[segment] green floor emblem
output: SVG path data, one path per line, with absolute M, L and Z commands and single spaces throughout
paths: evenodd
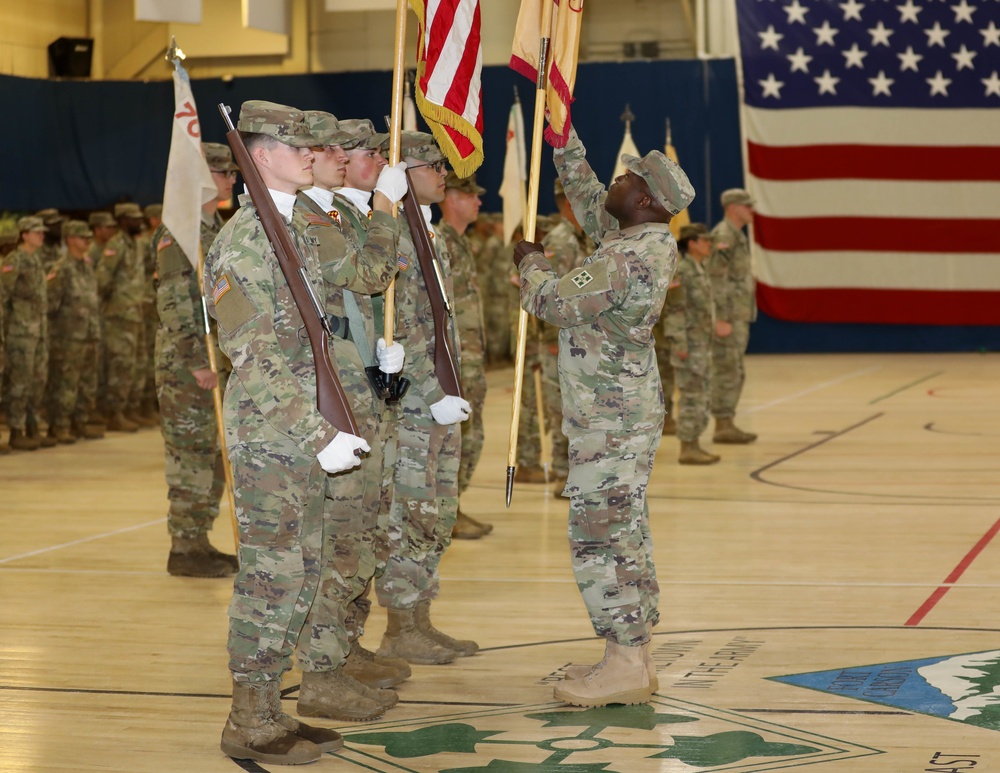
M 448 716 L 386 722 L 355 732 L 343 729 L 345 747 L 334 755 L 365 770 L 410 772 L 433 771 L 440 773 L 639 773 L 663 770 L 664 760 L 671 760 L 670 771 L 760 771 L 877 754 L 875 750 L 684 701 L 657 698 L 649 705 L 575 709 L 558 704 L 491 709 Z

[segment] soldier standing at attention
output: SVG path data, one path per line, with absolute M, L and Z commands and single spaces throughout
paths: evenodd
M 745 379 L 744 357 L 749 338 L 749 326 L 756 318 L 755 282 L 752 270 L 749 243 L 743 228 L 752 221 L 754 200 L 745 189 L 728 189 L 720 195 L 725 216 L 712 230 L 713 247 L 707 266 L 711 279 L 716 312 L 715 335 L 712 358 L 712 388 L 711 411 L 715 419 L 714 443 L 746 444 L 758 439 L 756 434 L 743 431 L 734 424 L 734 418 Z
M 48 349 L 46 279 L 38 252 L 44 241 L 46 228 L 41 218 L 28 216 L 17 221 L 20 243 L 17 249 L 5 257 L 0 265 L 0 273 L 7 305 L 6 324 L 6 361 L 4 394 L 7 404 L 7 422 L 10 429 L 10 447 L 15 450 L 36 450 L 42 445 L 38 430 L 38 412 L 47 379 Z
M 510 286 L 509 263 L 505 253 L 502 235 L 502 217 L 481 212 L 474 227 L 481 243 L 476 254 L 476 270 L 483 296 L 484 314 L 484 327 L 486 335 L 486 364 L 488 368 L 502 367 L 510 362 Z
M 385 572 L 375 583 L 379 603 L 387 609 L 388 623 L 378 654 L 418 664 L 439 664 L 476 653 L 479 645 L 469 640 L 457 640 L 438 631 L 430 621 L 430 605 L 439 593 L 438 565 L 449 544 L 457 515 L 458 495 L 457 479 L 461 455 L 461 433 L 458 424 L 467 419 L 472 408 L 464 398 L 446 394 L 435 374 L 434 357 L 436 343 L 431 302 L 409 230 L 401 232 L 398 257 L 399 273 L 395 284 L 396 320 L 395 338 L 407 349 L 406 375 L 412 383 L 402 399 L 393 498 L 389 519 L 389 555 Z M 441 238 L 430 226 L 430 204 L 440 202 L 445 196 L 446 161 L 431 134 L 404 130 L 401 137 L 401 150 L 412 180 L 414 198 L 422 211 L 441 267 L 445 298 L 454 297 L 451 279 L 451 258 Z M 457 356 L 459 340 L 451 317 L 446 332 Z
M 239 533 L 240 564 L 229 609 L 229 665 L 233 680 L 233 703 L 221 740 L 222 751 L 233 757 L 282 764 L 305 764 L 342 745 L 339 733 L 305 726 L 281 710 L 280 681 L 303 634 L 308 638 L 314 625 L 330 625 L 336 622 L 318 618 L 324 607 L 315 603 L 322 570 L 331 562 L 324 504 L 328 475 L 350 469 L 361 463 L 354 451 L 370 449 L 364 439 L 330 425 L 316 406 L 316 366 L 299 311 L 251 200 L 244 196 L 239 210 L 221 230 L 206 259 L 204 287 L 219 325 L 220 345 L 232 362 L 233 372 L 228 381 L 224 409 L 227 449 L 232 463 Z M 305 234 L 307 224 L 303 213 L 294 209 L 297 190 L 313 185 L 313 138 L 300 110 L 270 102 L 250 101 L 243 103 L 237 128 L 304 264 L 306 278 L 319 300 L 327 297 L 314 240 Z
M 117 224 L 111 213 L 103 211 L 97 211 L 89 213 L 88 222 L 94 234 L 89 254 L 95 266 L 99 263 L 104 247 L 117 230 Z
M 348 721 L 374 720 L 398 702 L 398 696 L 390 688 L 403 680 L 398 671 L 355 657 L 349 670 L 347 662 L 353 650 L 348 621 L 355 613 L 354 601 L 365 593 L 376 570 L 380 545 L 386 538 L 379 534 L 379 506 L 383 467 L 380 427 L 385 404 L 370 380 L 366 367 L 373 367 L 385 374 L 401 370 L 405 353 L 399 343 L 388 346 L 383 338 L 376 339 L 371 295 L 386 289 L 395 274 L 397 230 L 391 207 L 406 190 L 403 168 L 382 168 L 378 177 L 372 218 L 364 247 L 358 247 L 335 214 L 333 189 L 342 187 L 350 157 L 341 145 L 356 142 L 354 135 L 344 130 L 335 116 L 323 111 L 305 111 L 305 121 L 316 142 L 314 146 L 313 186 L 299 191 L 295 207 L 307 222 L 306 237 L 315 240 L 325 293 L 324 307 L 333 322 L 334 333 L 329 342 L 353 415 L 372 449 L 359 468 L 329 480 L 325 500 L 330 562 L 323 567 L 316 605 L 325 608 L 321 615 L 331 623 L 312 627 L 309 638 L 301 637 L 298 653 L 303 675 L 297 705 L 298 714 Z
M 451 256 L 452 281 L 455 288 L 455 317 L 462 350 L 461 381 L 463 395 L 473 408 L 469 420 L 461 424 L 461 459 L 458 478 L 458 497 L 467 490 L 483 449 L 484 439 L 483 412 L 486 394 L 485 363 L 485 337 L 482 299 L 471 245 L 464 232 L 477 219 L 482 196 L 486 191 L 477 184 L 474 176 L 463 179 L 450 170 L 446 178 L 444 199 L 439 203 L 442 213 L 442 220 L 437 227 Z M 463 513 L 459 504 L 452 538 L 478 539 L 493 531 L 492 524 L 482 523 Z
M 676 263 L 677 247 L 669 228 L 670 218 L 689 204 L 695 194 L 682 169 L 656 150 L 643 157 L 621 156 L 627 171 L 606 191 L 585 160 L 585 148 L 573 130 L 565 148 L 555 150 L 554 159 L 568 198 L 588 234 L 601 246 L 581 267 L 560 278 L 546 259 L 540 244 L 521 241 L 514 250 L 520 274 L 523 308 L 560 329 L 559 369 L 570 458 L 569 476 L 565 492 L 571 497 L 569 530 L 573 572 L 597 634 L 606 639 L 605 659 L 555 688 L 555 698 L 581 707 L 648 702 L 658 686 L 649 647 L 652 627 L 659 621 L 658 594 L 645 493 L 657 446 L 660 442 L 664 411 L 652 336 Z
M 38 211 L 35 216 L 41 218 L 46 228 L 44 242 L 37 252 L 44 270 L 48 273 L 64 253 L 63 244 L 63 227 L 65 220 L 58 210 L 53 208 L 49 208 Z
M 166 570 L 173 576 L 218 577 L 234 575 L 238 568 L 236 556 L 221 553 L 210 544 L 208 534 L 219 513 L 219 503 L 226 485 L 212 393 L 218 379 L 223 392 L 230 365 L 220 351 L 216 355 L 218 375 L 211 370 L 206 347 L 200 278 L 197 271 L 198 256 L 189 259 L 169 231 L 161 223 L 150 237 L 157 279 L 155 315 L 159 320 L 155 338 L 155 380 L 165 452 L 165 473 L 168 499 L 167 528 L 171 541 Z M 218 202 L 230 200 L 237 169 L 228 146 L 216 143 L 202 143 L 203 152 L 217 188 L 217 197 L 203 205 L 199 236 L 203 255 L 207 254 L 223 224 L 217 210 Z
M 156 291 L 156 253 L 153 242 L 153 236 L 162 224 L 162 203 L 147 205 L 143 210 L 148 229 L 143 231 L 137 239 L 137 244 L 144 266 L 146 293 L 142 304 L 144 347 L 137 366 L 141 375 L 141 386 L 137 383 L 133 396 L 133 402 L 138 404 L 137 414 L 142 422 L 155 426 L 159 425 L 156 381 L 155 344 L 158 326 Z
M 136 376 L 142 321 L 142 304 L 144 291 L 144 266 L 135 241 L 142 228 L 142 211 L 135 203 L 123 203 L 115 205 L 115 215 L 120 229 L 105 245 L 96 268 L 99 290 L 102 301 L 102 322 L 107 386 L 104 397 L 109 418 L 108 429 L 112 431 L 136 432 L 139 425 L 125 416 Z
M 702 263 L 711 253 L 712 239 L 705 224 L 696 223 L 681 227 L 678 244 L 680 255 L 674 280 L 670 286 L 664 311 L 664 334 L 668 341 L 672 367 L 680 394 L 676 434 L 681 444 L 678 463 L 693 465 L 705 465 L 719 462 L 720 456 L 706 452 L 700 447 L 699 438 L 708 425 L 709 405 L 711 390 L 711 361 L 714 330 L 714 311 L 711 282 Z
M 47 295 L 50 337 L 49 436 L 63 444 L 75 443 L 77 433 L 86 438 L 89 433 L 86 427 L 90 407 L 81 388 L 83 378 L 94 366 L 99 335 L 99 303 L 96 274 L 88 253 L 92 234 L 90 227 L 84 221 L 72 220 L 65 224 L 64 231 L 67 253 L 54 266 L 47 283 Z

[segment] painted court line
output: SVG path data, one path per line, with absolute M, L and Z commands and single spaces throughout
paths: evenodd
M 850 379 L 877 371 L 883 368 L 883 364 L 854 372 L 813 386 L 795 393 L 761 405 L 751 407 L 741 412 L 747 414 L 761 411 L 780 404 L 791 401 L 800 397 L 843 382 Z
M 0 559 L 0 564 L 4 564 L 10 562 L 85 543 L 114 536 L 149 527 L 153 525 L 165 523 L 166 518 L 160 518 L 152 521 L 109 532 L 99 534 L 60 544 L 47 547 L 2 559 Z

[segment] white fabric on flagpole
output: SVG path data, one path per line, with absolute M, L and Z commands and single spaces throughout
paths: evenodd
M 503 175 L 499 193 L 503 201 L 503 224 L 504 244 L 509 243 L 514 231 L 524 218 L 524 185 L 526 178 L 526 155 L 523 116 L 520 101 L 515 101 L 510 111 L 507 130 L 506 151 L 504 160 Z
M 200 124 L 188 76 L 179 60 L 174 59 L 175 108 L 163 199 L 163 222 L 193 265 L 197 267 L 200 245 L 200 232 L 203 206 L 218 196 L 218 189 L 213 179 L 202 150 Z
M 639 152 L 632 137 L 630 127 L 630 121 L 626 121 L 623 139 L 620 147 L 616 156 L 614 171 L 612 175 L 611 182 L 627 171 L 621 160 L 621 156 L 625 154 L 639 157 L 643 156 Z

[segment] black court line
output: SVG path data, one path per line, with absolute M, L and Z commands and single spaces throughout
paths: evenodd
M 968 437 L 980 437 L 993 438 L 1000 437 L 1000 435 L 993 433 L 969 432 L 961 432 L 949 430 L 936 429 L 935 422 L 930 422 L 923 427 L 927 431 L 948 435 Z
M 237 766 L 248 773 L 269 773 L 268 770 L 262 767 L 255 761 L 248 759 L 244 759 L 230 758 Z
M 912 713 L 904 711 L 864 711 L 830 710 L 787 709 L 752 708 L 733 708 L 729 711 L 744 713 L 794 714 L 839 715 L 869 715 L 912 716 Z
M 923 377 L 915 381 L 898 388 L 884 395 L 874 399 L 869 402 L 869 405 L 873 405 L 883 400 L 887 399 L 908 389 L 919 384 L 931 379 L 944 373 L 944 371 L 939 371 Z

